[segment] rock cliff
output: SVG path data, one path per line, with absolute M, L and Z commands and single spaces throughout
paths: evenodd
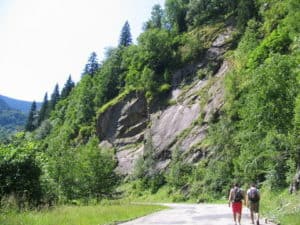
M 233 29 L 232 27 L 226 27 L 217 37 L 212 43 L 211 47 L 207 49 L 205 56 L 196 63 L 188 65 L 178 70 L 173 73 L 172 89 L 167 105 L 155 110 L 150 108 L 143 93 L 139 92 L 133 92 L 128 94 L 121 100 L 115 104 L 107 108 L 103 113 L 99 114 L 97 124 L 97 132 L 101 141 L 100 145 L 112 145 L 116 150 L 116 154 L 118 161 L 118 171 L 123 174 L 131 174 L 136 160 L 143 154 L 145 143 L 151 141 L 155 153 L 156 165 L 157 169 L 161 170 L 165 169 L 170 161 L 172 151 L 177 148 L 184 154 L 186 160 L 190 162 L 195 163 L 208 154 L 207 150 L 202 143 L 206 136 L 207 130 L 210 124 L 219 118 L 224 101 L 224 92 L 223 81 L 230 64 L 223 59 L 223 55 L 229 48 L 231 44 Z M 188 83 L 185 81 L 187 77 L 191 78 Z M 205 73 L 199 77 L 198 73 Z

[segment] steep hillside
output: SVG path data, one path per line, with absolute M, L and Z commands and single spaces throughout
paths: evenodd
M 0 145 L 3 163 L 12 167 L 3 167 L 4 175 L 1 192 L 9 196 L 18 187 L 21 202 L 24 195 L 30 204 L 69 202 L 80 199 L 86 202 L 112 197 L 122 193 L 115 191 L 119 184 L 128 184 L 127 192 L 139 197 L 147 191 L 155 194 L 162 188 L 167 190 L 166 194 L 175 201 L 191 200 L 206 201 L 226 197 L 231 184 L 238 181 L 246 188 L 254 181 L 265 191 L 272 193 L 279 191 L 286 192 L 289 187 L 296 194 L 300 187 L 299 178 L 300 162 L 299 146 L 300 118 L 300 75 L 299 71 L 300 57 L 300 4 L 299 0 L 203 1 L 167 0 L 164 10 L 157 6 L 153 8 L 152 17 L 145 24 L 145 29 L 135 45 L 125 40 L 131 40 L 121 34 L 119 46 L 108 51 L 101 65 L 90 60 L 85 68 L 97 68 L 86 71 L 77 85 L 69 90 L 67 95 L 60 95 L 57 90 L 49 106 L 47 100 L 39 112 L 31 115 L 35 125 L 30 132 L 18 134 L 9 146 Z M 23 180 L 31 180 L 23 185 L 10 180 L 16 170 Z M 25 164 L 35 176 L 27 177 L 29 172 L 20 170 Z M 27 184 L 34 187 L 29 190 Z
M 98 116 L 97 131 L 99 138 L 105 146 L 109 144 L 117 149 L 118 171 L 123 174 L 132 174 L 136 161 L 145 150 L 146 144 L 150 142 L 155 153 L 156 162 L 156 166 L 158 170 L 166 169 L 171 159 L 172 152 L 178 147 L 185 156 L 185 160 L 191 163 L 197 162 L 206 155 L 207 149 L 203 147 L 202 143 L 206 136 L 207 130 L 210 122 L 219 117 L 220 111 L 224 103 L 224 77 L 229 68 L 229 63 L 224 60 L 223 54 L 230 48 L 232 37 L 234 31 L 232 27 L 226 27 L 215 34 L 216 38 L 210 42 L 212 43 L 202 59 L 177 70 L 172 75 L 172 85 L 169 96 L 166 101 L 170 103 L 166 105 L 155 106 L 153 109 L 147 103 L 146 99 L 143 93 L 136 93 L 132 92 L 114 105 L 109 107 L 102 113 Z M 207 72 L 200 79 L 196 74 Z

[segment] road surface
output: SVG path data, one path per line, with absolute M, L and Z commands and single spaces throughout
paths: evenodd
M 231 208 L 228 207 L 228 205 L 214 204 L 160 204 L 171 208 L 153 214 L 130 221 L 125 223 L 121 223 L 121 225 L 234 225 Z M 249 210 L 244 207 L 243 210 L 241 225 L 251 225 L 249 214 Z M 274 224 L 267 222 L 263 219 L 261 219 L 260 224 L 263 225 L 274 225 Z

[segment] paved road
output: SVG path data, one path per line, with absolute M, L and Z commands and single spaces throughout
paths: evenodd
M 126 223 L 122 223 L 122 225 L 234 225 L 231 210 L 227 205 L 205 204 L 161 204 L 170 207 L 170 209 L 164 210 Z M 244 225 L 251 225 L 249 216 L 249 212 L 247 208 L 243 208 L 243 214 L 241 224 Z M 266 224 L 264 220 L 261 220 L 261 225 L 265 225 Z M 274 224 L 268 223 L 268 225 L 272 225 Z

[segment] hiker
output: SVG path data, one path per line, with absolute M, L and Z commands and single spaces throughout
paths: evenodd
M 256 225 L 259 225 L 259 209 L 260 195 L 259 191 L 256 186 L 255 183 L 252 183 L 250 188 L 247 191 L 246 199 L 246 203 L 248 207 L 250 210 L 250 215 L 252 224 L 254 224 L 254 221 L 256 221 Z
M 230 191 L 229 196 L 228 201 L 229 199 L 229 208 L 231 205 L 233 213 L 233 217 L 235 224 L 236 225 L 241 225 L 242 204 L 242 202 L 244 198 L 244 193 L 239 184 L 237 183 L 236 182 L 234 186 Z

